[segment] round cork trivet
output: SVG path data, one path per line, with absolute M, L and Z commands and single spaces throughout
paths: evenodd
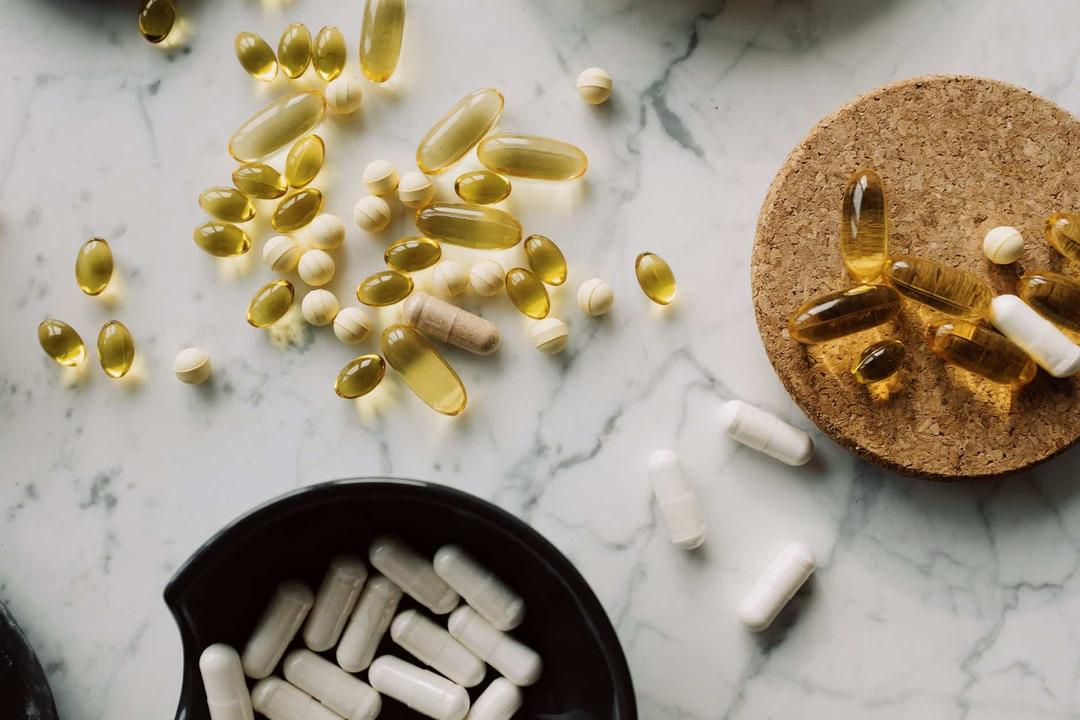
M 930 76 L 895 83 L 867 93 L 822 120 L 791 153 L 770 187 L 760 214 L 751 264 L 751 284 L 757 323 L 768 357 L 793 399 L 822 430 L 856 454 L 897 472 L 938 480 L 990 478 L 1025 469 L 1064 450 L 1080 438 L 1080 378 L 1054 379 L 1041 370 L 1031 384 L 1016 392 L 945 364 L 925 344 L 926 327 L 944 317 L 908 301 L 895 322 L 823 345 L 804 346 L 789 337 L 786 318 L 805 300 L 852 285 L 840 257 L 838 231 L 842 194 L 852 171 L 869 166 L 880 174 L 888 194 L 889 252 L 927 257 L 978 274 L 998 293 L 1015 293 L 1016 279 L 1027 270 L 1050 269 L 1077 275 L 1043 240 L 1043 222 L 1052 211 L 1080 209 L 1080 175 L 1073 160 L 1080 155 L 1080 121 L 1057 106 L 1019 87 L 987 79 L 962 76 Z M 908 350 L 899 376 L 884 386 L 862 386 L 851 375 L 848 367 L 863 347 L 886 336 L 902 340 Z M 986 231 L 1001 224 L 1019 228 L 1027 241 L 1023 256 L 1014 266 L 994 266 L 982 255 L 981 244 Z

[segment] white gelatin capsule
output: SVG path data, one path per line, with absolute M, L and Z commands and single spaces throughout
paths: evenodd
M 380 695 L 367 684 L 346 672 L 333 663 L 306 649 L 297 649 L 286 655 L 283 667 L 284 676 L 287 681 L 318 700 L 324 705 L 347 720 L 372 720 L 379 714 L 382 704 Z
M 251 700 L 255 710 L 270 720 L 342 720 L 340 716 L 301 690 L 277 677 L 268 677 L 257 683 L 251 692 Z
M 436 552 L 433 562 L 435 572 L 487 621 L 499 630 L 508 631 L 518 626 L 524 618 L 525 606 L 523 599 L 508 587 L 489 570 L 478 563 L 461 548 L 455 545 L 445 545 Z
M 402 590 L 382 575 L 375 574 L 365 585 L 353 614 L 343 633 L 336 651 L 336 658 L 339 665 L 348 672 L 360 672 L 370 665 L 379 644 L 390 625 L 402 595 Z
M 1069 377 L 1080 371 L 1080 347 L 1074 343 L 1050 321 L 1040 315 L 1016 295 L 1002 295 L 993 299 L 991 306 L 991 321 L 998 330 L 1022 349 L 1040 366 L 1054 377 Z
M 816 561 L 813 552 L 802 542 L 791 542 L 773 559 L 745 597 L 737 610 L 739 620 L 752 631 L 761 631 L 768 627 L 783 608 L 815 570 Z
M 320 652 L 332 648 L 337 642 L 355 606 L 367 575 L 367 568 L 363 561 L 354 555 L 345 554 L 334 557 L 331 561 L 326 575 L 316 595 L 312 609 L 303 629 L 303 639 L 308 648 Z
M 393 656 L 381 656 L 372 663 L 369 672 L 369 680 L 376 690 L 399 701 L 415 711 L 437 720 L 463 720 L 468 712 L 470 703 L 467 691 L 462 687 L 437 674 L 413 665 Z
M 542 662 L 540 657 L 535 651 L 492 626 L 471 607 L 463 606 L 451 614 L 448 624 L 450 634 L 475 655 L 489 664 L 497 671 L 517 686 L 530 686 L 538 680 L 542 671 Z
M 313 595 L 308 586 L 298 580 L 289 580 L 280 584 L 244 648 L 242 659 L 242 664 L 246 675 L 254 679 L 263 679 L 271 674 L 304 621 L 313 603 Z
M 398 586 L 406 593 L 436 614 L 446 614 L 453 610 L 459 602 L 458 594 L 436 574 L 433 565 L 394 536 L 382 536 L 375 539 L 369 550 L 369 560 L 374 567 Z
M 450 635 L 446 630 L 415 610 L 408 610 L 399 614 L 391 624 L 390 632 L 393 640 L 424 663 L 463 687 L 473 687 L 483 680 L 486 670 L 484 663 Z
M 796 466 L 806 464 L 813 455 L 813 443 L 809 435 L 762 410 L 740 400 L 728 400 L 721 408 L 719 417 L 722 430 L 739 442 L 790 465 Z
M 491 683 L 472 705 L 466 720 L 510 720 L 521 707 L 523 700 L 521 692 L 514 684 L 504 678 L 497 678 Z
M 706 528 L 694 489 L 686 477 L 678 455 L 669 450 L 658 450 L 651 455 L 648 462 L 650 480 L 657 503 L 663 515 L 673 543 L 685 549 L 697 548 L 706 541 Z
M 215 644 L 206 648 L 200 656 L 199 666 L 206 694 L 211 720 L 253 720 L 253 710 L 239 655 L 233 647 L 223 644 Z

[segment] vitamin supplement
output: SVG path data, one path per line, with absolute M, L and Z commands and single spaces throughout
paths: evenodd
M 469 280 L 469 271 L 462 263 L 452 260 L 444 260 L 437 265 L 431 275 L 431 284 L 435 291 L 447 297 L 453 297 L 462 294 L 468 286 Z
M 495 173 L 485 170 L 476 170 L 463 173 L 456 180 L 454 186 L 456 194 L 463 200 L 469 203 L 483 205 L 497 203 L 507 198 L 511 191 L 511 184 L 509 180 Z
M 521 707 L 523 702 L 521 691 L 513 683 L 502 677 L 494 679 L 473 704 L 466 720 L 510 720 Z
M 546 236 L 536 234 L 528 236 L 524 243 L 524 249 L 529 265 L 533 272 L 547 284 L 553 286 L 559 286 L 565 282 L 567 275 L 567 264 L 564 256 L 560 249 Z
M 309 587 L 298 580 L 288 580 L 277 586 L 273 597 L 260 618 L 242 653 L 242 663 L 245 674 L 252 679 L 263 679 L 271 674 L 304 621 L 313 603 L 313 595 Z M 255 709 L 262 712 L 257 703 Z
M 879 277 L 887 260 L 888 246 L 887 204 L 883 185 L 878 175 L 871 169 L 863 169 L 855 172 L 849 180 L 842 202 L 840 229 L 840 249 L 849 275 L 858 282 L 865 283 Z
M 229 154 L 241 163 L 259 160 L 299 138 L 318 124 L 325 114 L 326 102 L 319 91 L 309 90 L 288 94 L 272 102 L 249 119 L 231 136 L 228 145 Z
M 138 17 L 138 24 L 140 32 L 147 41 L 156 44 L 165 40 L 173 28 L 176 18 L 176 12 L 174 0 L 142 0 Z
M 325 102 L 333 113 L 343 115 L 351 114 L 359 109 L 362 103 L 363 93 L 362 86 L 359 80 L 350 74 L 344 74 L 329 83 L 325 89 Z
M 635 263 L 635 273 L 640 287 L 647 297 L 654 302 L 661 305 L 667 305 L 672 302 L 676 294 L 676 282 L 670 266 L 659 256 L 650 252 L 643 252 L 637 256 Z
M 200 654 L 199 667 L 204 686 L 211 720 L 253 720 L 253 710 L 239 655 L 231 646 L 219 643 L 211 645 Z
M 251 246 L 251 239 L 245 231 L 233 224 L 219 221 L 210 221 L 196 227 L 193 233 L 194 242 L 206 252 L 216 257 L 229 257 L 241 255 L 247 252 Z
M 502 113 L 504 102 L 502 94 L 494 88 L 483 88 L 470 93 L 456 103 L 428 132 L 419 143 L 416 155 L 417 166 L 426 174 L 437 174 L 459 160 L 480 141 L 493 127 Z
M 381 382 L 385 373 L 385 363 L 379 355 L 373 354 L 365 354 L 354 359 L 345 365 L 335 378 L 334 389 L 336 394 L 345 399 L 354 399 L 368 394 Z
M 534 324 L 530 334 L 536 348 L 546 354 L 556 354 L 565 349 L 568 341 L 568 330 L 564 322 L 556 318 L 547 317 Z
M 369 550 L 369 559 L 372 565 L 403 591 L 422 605 L 439 615 L 447 614 L 458 605 L 459 597 L 436 573 L 431 563 L 397 538 L 392 536 L 380 536 L 374 540 Z M 384 334 L 395 328 L 401 328 L 405 326 L 391 326 Z
M 1043 317 L 1015 295 L 999 295 L 992 301 L 991 320 L 995 328 L 1029 355 L 1034 361 L 1051 375 L 1058 378 L 1069 377 L 1080 371 L 1080 346 L 1074 343 L 1049 320 Z
M 278 62 L 284 74 L 289 78 L 299 78 L 306 70 L 312 59 L 312 42 L 310 33 L 307 27 L 301 23 L 292 23 L 286 29 L 279 40 L 278 51 Z
M 378 658 L 370 665 L 369 680 L 376 690 L 435 720 L 463 720 L 468 712 L 470 704 L 468 693 L 464 688 L 437 674 L 406 662 L 394 656 L 385 655 Z
M 422 173 L 413 171 L 408 173 L 401 178 L 398 185 L 398 194 L 400 202 L 408 208 L 420 208 L 430 203 L 434 195 L 434 186 L 430 179 Z
M 471 607 L 465 605 L 454 611 L 450 616 L 448 624 L 450 634 L 470 651 L 516 685 L 523 687 L 534 684 L 540 677 L 542 670 L 541 658 L 535 651 L 494 627 Z
M 270 282 L 259 289 L 250 302 L 247 312 L 247 322 L 257 328 L 266 328 L 273 324 L 283 317 L 291 306 L 294 299 L 294 290 L 291 282 L 285 279 Z
M 856 285 L 846 290 L 820 296 L 807 301 L 788 318 L 788 331 L 792 338 L 804 344 L 823 342 L 865 330 L 892 320 L 901 310 L 900 294 L 887 285 Z
M 1045 225 L 1045 234 L 1047 242 L 1061 254 L 1073 262 L 1080 263 L 1080 215 L 1072 213 L 1059 212 L 1051 215 L 1047 218 Z
M 97 341 L 97 349 L 100 363 L 104 372 L 112 378 L 122 378 L 130 369 L 134 359 L 134 343 L 131 333 L 125 325 L 118 321 L 113 320 L 106 323 L 100 330 Z
M 323 195 L 318 189 L 304 188 L 282 199 L 276 207 L 271 219 L 271 224 L 277 232 L 290 232 L 300 229 L 309 223 L 320 213 L 323 202 Z
M 267 677 L 256 684 L 251 692 L 251 699 L 254 710 L 270 720 L 341 720 L 341 717 L 295 686 L 276 677 Z
M 439 261 L 441 257 L 441 247 L 438 241 L 420 236 L 411 236 L 402 238 L 389 245 L 384 254 L 384 260 L 389 267 L 403 272 L 415 272 L 430 267 Z
M 740 604 L 737 612 L 739 620 L 749 629 L 756 632 L 765 630 L 812 574 L 816 565 L 816 558 L 811 549 L 801 542 L 791 542 L 785 546 L 769 564 Z
M 495 351 L 499 345 L 501 338 L 498 328 L 490 321 L 444 301 L 421 292 L 415 292 L 405 301 L 402 311 L 405 322 L 419 330 L 426 335 L 442 342 L 446 342 L 479 355 L 486 355 Z
M 669 450 L 657 450 L 649 457 L 648 468 L 651 486 L 658 506 L 667 526 L 672 543 L 686 549 L 695 549 L 705 542 L 707 533 L 700 505 L 693 487 L 686 477 L 680 460 L 677 454 Z
M 505 282 L 505 270 L 496 260 L 486 259 L 478 262 L 472 266 L 469 276 L 470 283 L 473 289 L 478 295 L 486 297 L 494 296 L 503 289 Z
M 367 314 L 363 309 L 356 307 L 348 307 L 340 310 L 334 320 L 333 329 L 336 336 L 340 341 L 346 344 L 357 344 L 364 341 L 369 336 L 371 329 Z
M 105 239 L 98 237 L 91 237 L 82 245 L 77 255 L 75 266 L 75 275 L 78 287 L 86 294 L 92 296 L 98 295 L 104 291 L 110 282 L 114 268 L 114 262 L 110 246 Z
M 300 249 L 290 237 L 282 235 L 271 237 L 264 246 L 262 253 L 264 262 L 272 271 L 282 273 L 289 272 L 295 268 L 300 256 Z
M 234 45 L 236 56 L 244 70 L 257 79 L 265 82 L 269 82 L 275 79 L 278 73 L 278 63 L 275 53 L 268 43 L 259 35 L 249 32 L 239 32 L 235 38 Z
M 288 191 L 288 184 L 284 177 L 274 168 L 264 163 L 256 162 L 248 162 L 237 167 L 232 174 L 234 185 L 248 196 L 261 199 L 276 199 L 281 197 Z
M 340 667 L 349 672 L 355 673 L 364 670 L 369 666 L 380 643 L 392 620 L 403 592 L 387 578 L 378 574 L 373 574 L 364 587 L 356 607 L 343 633 L 336 651 L 336 659 Z M 365 356 L 375 358 L 379 356 Z
M 864 384 L 878 383 L 885 380 L 896 374 L 900 368 L 905 355 L 905 347 L 901 341 L 890 339 L 886 339 L 872 344 L 865 348 L 853 362 L 851 366 L 851 372 L 857 381 Z
M 467 393 L 459 377 L 433 346 L 417 331 L 407 326 L 398 324 L 387 327 L 382 333 L 381 342 L 382 353 L 389 365 L 396 371 L 415 394 L 437 412 L 448 415 L 459 415 L 467 406 Z M 391 576 L 396 583 L 398 578 Z
M 1013 227 L 1000 226 L 992 229 L 984 236 L 983 249 L 984 255 L 995 264 L 1004 265 L 1012 263 L 1019 259 L 1023 253 L 1024 247 L 1024 239 L 1019 230 Z
M 47 355 L 61 365 L 72 367 L 80 365 L 86 357 L 85 347 L 79 334 L 69 325 L 60 320 L 48 319 L 38 325 L 38 337 L 40 345 Z
M 306 649 L 293 650 L 285 659 L 283 669 L 286 681 L 313 697 L 346 720 L 374 720 L 381 710 L 382 704 L 379 694 L 367 684 L 351 675 L 333 663 Z
M 484 680 L 486 669 L 483 662 L 450 636 L 449 632 L 415 610 L 406 610 L 398 615 L 391 624 L 390 631 L 393 640 L 424 663 L 463 687 L 473 687 Z
M 522 623 L 525 613 L 525 601 L 489 570 L 480 564 L 458 545 L 443 545 L 435 554 L 433 564 L 436 573 L 452 588 L 477 612 L 494 627 L 502 631 L 510 631 Z
M 363 304 L 376 307 L 392 305 L 402 301 L 412 292 L 414 285 L 411 277 L 405 273 L 393 269 L 375 272 L 367 277 L 358 285 L 356 293 L 357 299 Z
M 592 278 L 582 283 L 579 287 L 577 294 L 578 303 L 583 312 L 594 317 L 606 314 L 613 307 L 614 295 L 612 287 L 606 282 L 598 278 Z
M 478 159 L 489 169 L 502 175 L 552 181 L 564 181 L 578 178 L 587 171 L 588 161 L 584 152 L 572 144 L 549 138 L 532 135 L 509 133 L 499 133 L 485 138 L 478 147 Z
M 486 250 L 507 249 L 520 243 L 522 231 L 520 223 L 510 214 L 494 208 L 461 204 L 437 202 L 420 209 L 416 216 L 416 224 L 421 233 L 444 242 L 469 248 Z
M 767 412 L 735 398 L 726 402 L 722 406 L 719 415 L 720 430 L 743 444 L 792 466 L 799 466 L 805 464 L 811 459 L 813 452 L 813 442 L 808 434 L 792 426 Z
M 334 215 L 327 213 L 322 213 L 316 217 L 306 226 L 300 232 L 302 239 L 314 247 L 323 250 L 333 250 L 338 248 L 343 244 L 346 233 L 345 226 L 341 219 Z
M 330 82 L 339 76 L 344 68 L 347 56 L 347 51 L 343 34 L 336 26 L 329 25 L 320 29 L 315 38 L 312 64 L 317 75 L 325 82 Z
M 885 272 L 886 280 L 905 297 L 945 313 L 961 317 L 977 319 L 988 315 L 993 294 L 989 286 L 975 275 L 931 260 L 909 256 L 895 256 L 886 261 Z
M 1024 274 L 1018 282 L 1018 295 L 1029 305 L 1042 315 L 1063 328 L 1080 333 L 1080 281 L 1064 275 L 1047 271 L 1038 271 Z
M 322 287 L 331 281 L 335 273 L 336 267 L 332 257 L 322 249 L 311 249 L 302 253 L 298 262 L 297 270 L 300 277 L 308 285 L 314 287 Z
M 1037 365 L 1019 346 L 1003 336 L 968 321 L 954 320 L 931 326 L 927 333 L 927 341 L 931 349 L 945 361 L 997 383 L 1021 386 L 1031 381 L 1037 372 Z
M 595 105 L 604 103 L 610 96 L 612 89 L 612 78 L 606 71 L 598 67 L 590 67 L 580 73 L 577 79 L 577 91 L 582 100 L 588 104 Z
M 309 134 L 299 139 L 292 147 L 287 155 L 285 175 L 287 182 L 294 188 L 299 188 L 307 185 L 317 176 L 323 165 L 325 157 L 325 144 L 320 136 L 313 134 Z
M 178 380 L 186 384 L 201 384 L 209 378 L 212 372 L 212 368 L 208 354 L 204 351 L 198 348 L 189 347 L 179 352 L 175 357 L 173 363 L 173 370 Z
M 212 187 L 203 191 L 199 196 L 198 203 L 203 210 L 214 217 L 228 222 L 237 223 L 248 221 L 255 217 L 255 207 L 245 194 L 234 188 L 222 187 Z
M 366 166 L 363 175 L 363 182 L 365 187 L 370 194 L 380 197 L 390 195 L 398 188 L 399 178 L 397 169 L 390 163 L 384 160 L 376 160 Z
M 358 227 L 367 232 L 380 232 L 388 226 L 392 216 L 389 204 L 381 197 L 370 195 L 361 198 L 353 207 L 353 218 Z
M 398 63 L 405 23 L 405 0 L 366 0 L 361 30 L 360 53 L 361 69 L 366 77 L 374 83 L 383 83 L 393 75 Z
M 333 322 L 339 310 L 339 302 L 334 294 L 324 289 L 316 289 L 307 293 L 301 302 L 301 311 L 304 318 L 309 324 L 316 326 L 326 326 Z
M 546 318 L 550 310 L 550 300 L 546 289 L 542 281 L 532 272 L 523 268 L 514 268 L 507 272 L 505 283 L 507 294 L 514 305 L 520 312 L 529 317 L 540 319 Z

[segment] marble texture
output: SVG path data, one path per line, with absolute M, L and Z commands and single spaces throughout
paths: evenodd
M 35 644 L 66 718 L 171 717 L 180 681 L 180 641 L 159 594 L 170 575 L 204 539 L 239 513 L 293 487 L 339 477 L 382 473 L 444 482 L 493 500 L 533 524 L 577 563 L 610 613 L 630 661 L 643 718 L 1062 718 L 1080 715 L 1080 451 L 1074 450 L 1034 471 L 999 483 L 943 486 L 896 477 L 868 466 L 815 432 L 819 458 L 807 468 L 788 468 L 717 436 L 714 416 L 722 399 L 740 396 L 813 430 L 785 395 L 763 354 L 751 312 L 747 268 L 760 198 L 788 150 L 819 118 L 856 94 L 891 80 L 939 71 L 976 73 L 1022 84 L 1070 109 L 1080 109 L 1078 6 L 1067 0 L 1019 3 L 1002 0 L 732 0 L 728 2 L 414 0 L 400 75 L 388 88 L 368 86 L 360 115 L 323 124 L 329 162 L 316 184 L 328 192 L 328 209 L 349 220 L 365 163 L 382 157 L 408 168 L 417 139 L 452 102 L 477 86 L 499 86 L 508 98 L 500 128 L 553 135 L 580 144 L 592 160 L 585 183 L 559 188 L 520 185 L 507 204 L 530 229 L 555 237 L 571 261 L 571 278 L 554 303 L 571 328 L 570 347 L 556 358 L 538 354 L 508 302 L 465 297 L 504 329 L 504 347 L 489 359 L 446 352 L 470 389 L 470 408 L 457 420 L 432 414 L 395 379 L 358 407 L 331 392 L 333 374 L 354 354 L 324 328 L 257 333 L 242 319 L 247 298 L 270 274 L 259 262 L 217 262 L 191 244 L 200 189 L 229 181 L 225 140 L 238 123 L 289 85 L 255 86 L 232 58 L 232 34 L 245 28 L 275 39 L 287 22 L 336 23 L 346 32 L 354 71 L 361 2 L 181 2 L 187 34 L 175 48 L 151 47 L 137 34 L 132 1 L 0 0 L 7 71 L 0 86 L 0 458 L 0 595 Z M 38 349 L 33 329 L 47 315 L 68 320 L 89 340 L 113 316 L 129 324 L 139 346 L 135 377 L 113 383 L 92 362 L 81 375 L 62 372 Z M 804 539 L 820 556 L 817 576 L 770 631 L 752 637 L 735 621 L 734 606 L 769 558 L 790 538 Z M 679 451 L 706 507 L 711 537 L 700 553 L 672 547 L 649 499 L 644 457 L 663 445 Z M 90 232 L 107 236 L 117 255 L 119 288 L 107 299 L 84 298 L 73 283 L 74 252 Z M 390 231 L 370 238 L 351 225 L 332 288 L 348 304 L 356 281 L 378 265 L 382 245 L 411 227 L 397 205 Z M 680 301 L 665 313 L 648 305 L 634 285 L 632 258 L 646 248 L 666 256 L 680 280 Z M 171 357 L 189 343 L 208 349 L 217 372 L 211 385 L 194 389 L 172 380 Z M 575 285 L 597 274 L 615 285 L 616 309 L 597 321 L 575 307 Z M 577 99 L 573 80 L 587 66 L 602 65 L 616 77 L 613 101 L 594 109 Z M 255 220 L 256 252 L 270 232 Z

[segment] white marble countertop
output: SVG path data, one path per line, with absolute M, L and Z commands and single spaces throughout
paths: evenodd
M 411 2 L 400 77 L 387 89 L 368 85 L 359 117 L 324 123 L 329 162 L 317 184 L 328 192 L 328 209 L 349 219 L 364 163 L 380 157 L 408 167 L 419 135 L 460 96 L 477 87 L 496 85 L 508 98 L 500 128 L 564 137 L 586 149 L 592 162 L 585 183 L 568 188 L 520 187 L 509 204 L 529 229 L 552 235 L 570 257 L 572 278 L 555 303 L 571 330 L 570 350 L 555 358 L 537 354 L 509 303 L 464 298 L 502 326 L 505 345 L 490 359 L 446 352 L 471 391 L 470 408 L 457 420 L 432 414 L 394 378 L 359 410 L 329 389 L 335 373 L 354 353 L 325 330 L 302 329 L 284 348 L 243 321 L 247 298 L 270 274 L 259 262 L 223 264 L 191 243 L 199 190 L 230 179 L 225 140 L 242 120 L 289 85 L 255 86 L 233 59 L 232 35 L 245 28 L 275 40 L 285 23 L 338 24 L 347 35 L 353 71 L 362 2 L 181 2 L 188 33 L 178 49 L 151 47 L 136 33 L 134 2 L 0 0 L 6 72 L 0 86 L 0 458 L 0 594 L 36 646 L 66 718 L 171 717 L 179 686 L 181 646 L 160 594 L 169 576 L 203 540 L 238 514 L 293 487 L 341 477 L 383 473 L 447 483 L 490 499 L 534 524 L 580 567 L 610 614 L 628 656 L 643 718 L 1059 718 L 1080 714 L 1080 450 L 1025 475 L 996 484 L 942 486 L 896 477 L 862 463 L 815 432 L 821 460 L 810 468 L 788 468 L 718 436 L 714 415 L 721 400 L 739 395 L 812 430 L 784 393 L 762 352 L 751 310 L 747 269 L 758 206 L 785 154 L 819 118 L 856 94 L 889 81 L 926 73 L 967 72 L 1013 81 L 1078 111 L 1076 3 L 969 0 L 660 2 L 604 0 Z M 773 632 L 753 637 L 738 625 L 732 608 L 773 552 L 792 537 L 806 540 L 821 559 L 816 578 Z M 136 337 L 140 363 L 128 381 L 112 382 L 92 362 L 74 382 L 39 351 L 34 326 L 48 315 L 70 321 L 91 343 L 105 319 L 123 319 Z M 702 554 L 673 549 L 651 506 L 643 470 L 647 452 L 664 445 L 680 452 L 706 506 L 711 537 Z M 83 297 L 71 277 L 75 251 L 90 232 L 108 237 L 117 256 L 119 289 L 110 302 Z M 379 262 L 382 245 L 411 227 L 398 208 L 390 231 L 370 238 L 352 226 L 333 289 L 342 297 Z M 646 248 L 664 254 L 679 275 L 681 299 L 668 313 L 649 306 L 634 285 L 632 258 Z M 598 322 L 581 315 L 572 299 L 577 283 L 595 274 L 610 279 L 618 295 L 614 313 Z M 209 350 L 217 373 L 211 386 L 193 389 L 172 379 L 171 357 L 189 343 Z M 577 100 L 573 79 L 590 64 L 610 69 L 618 86 L 611 104 L 593 109 Z

